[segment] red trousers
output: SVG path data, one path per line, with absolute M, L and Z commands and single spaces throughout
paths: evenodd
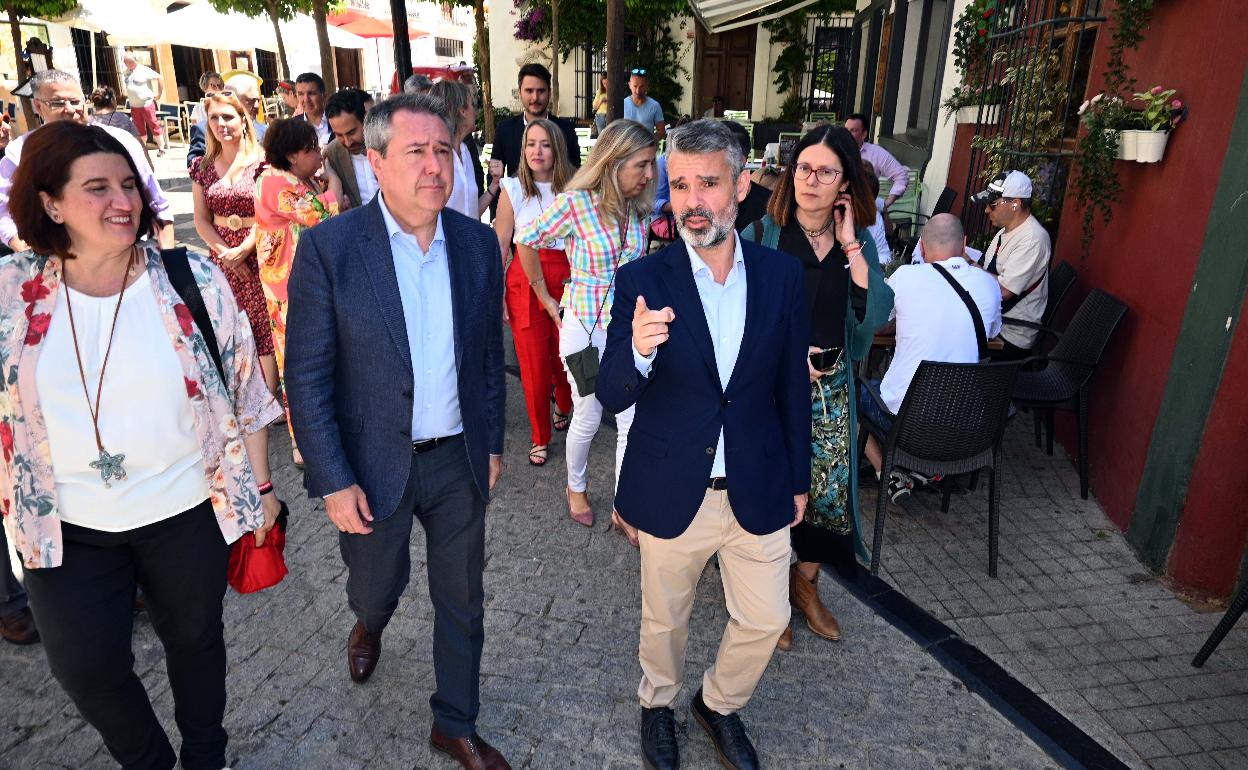
M 572 408 L 570 386 L 559 355 L 559 329 L 541 305 L 528 281 L 518 258 L 513 257 L 506 276 L 505 300 L 510 320 L 531 429 L 532 444 L 543 446 L 550 444 L 552 429 L 550 407 L 552 388 L 557 410 L 563 414 L 571 414 Z M 569 264 L 564 250 L 540 249 L 541 266 L 548 293 L 558 301 L 562 296 L 565 282 L 570 276 Z

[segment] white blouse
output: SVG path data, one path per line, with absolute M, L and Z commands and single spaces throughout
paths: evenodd
M 454 156 L 454 187 L 446 206 L 475 220 L 480 220 L 479 202 L 480 194 L 477 190 L 477 186 L 472 167 L 472 158 L 465 142 L 461 144 Z
M 500 181 L 501 187 L 506 191 L 514 212 L 514 233 L 534 220 L 553 203 L 555 197 L 551 182 L 535 182 L 539 195 L 526 197 L 520 181 L 518 177 L 503 177 Z M 549 249 L 564 249 L 563 239 L 552 239 Z
M 88 465 L 99 458 L 91 416 L 76 358 L 66 299 L 72 301 L 82 365 L 93 406 L 118 297 L 90 297 L 68 287 L 59 295 L 36 367 L 36 386 L 49 440 L 60 519 L 82 527 L 109 532 L 127 531 L 170 518 L 197 505 L 210 497 L 205 469 L 182 369 L 161 317 L 148 274 L 144 272 L 127 288 L 118 316 L 100 401 L 99 428 L 104 448 L 111 454 L 124 454 L 125 480 L 113 480 L 107 489 L 98 471 Z

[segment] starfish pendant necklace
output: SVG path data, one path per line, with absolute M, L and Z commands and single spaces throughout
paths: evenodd
M 96 443 L 99 454 L 98 459 L 89 463 L 89 467 L 98 471 L 106 489 L 111 489 L 113 480 L 124 481 L 127 477 L 124 467 L 125 453 L 110 454 L 104 447 L 99 429 L 99 416 L 103 382 L 114 337 L 120 309 L 135 260 L 135 251 L 132 246 L 128 267 L 124 273 L 121 287 L 116 305 L 104 358 L 101 366 L 95 399 L 93 404 L 90 396 L 77 337 L 70 293 L 67 286 L 65 297 L 77 362 L 84 393 L 92 419 Z

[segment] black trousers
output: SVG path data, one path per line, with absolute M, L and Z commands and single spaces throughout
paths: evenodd
M 0 523 L 0 616 L 12 614 L 26 608 L 28 603 L 26 591 L 13 572 L 9 556 L 7 538 L 4 526 Z
M 989 357 L 991 361 L 996 362 L 1021 360 L 1033 355 L 1032 350 L 1019 347 L 1003 339 L 1003 349 L 991 351 Z
M 142 586 L 150 619 L 165 649 L 167 670 L 175 705 L 175 720 L 182 735 L 181 762 L 184 770 L 219 770 L 224 767 L 227 736 L 222 724 L 226 698 L 226 661 L 222 617 L 229 547 L 224 541 L 209 501 L 171 518 L 127 532 L 109 533 L 62 523 L 64 551 L 61 567 L 28 570 L 25 574 L 30 601 L 52 672 L 86 720 L 100 733 L 109 752 L 126 770 L 170 770 L 177 759 L 138 676 L 133 669 L 132 639 L 135 586 Z
M 395 515 L 371 523 L 371 535 L 340 534 L 340 551 L 349 571 L 346 589 L 349 606 L 369 632 L 380 632 L 388 623 L 411 576 L 410 541 L 414 518 L 419 520 L 425 532 L 428 584 L 435 612 L 433 650 L 436 690 L 430 701 L 435 723 L 444 737 L 459 738 L 473 734 L 479 709 L 480 662 L 483 644 L 483 586 L 485 502 L 474 483 L 463 438 L 457 438 L 423 454 L 413 454 L 409 480 Z

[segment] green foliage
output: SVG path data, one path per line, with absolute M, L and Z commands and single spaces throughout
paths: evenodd
M 1144 34 L 1150 21 L 1155 0 L 1116 0 L 1111 22 L 1113 30 L 1109 47 L 1109 54 L 1104 73 L 1105 91 L 1112 95 L 1123 95 L 1135 89 L 1135 81 L 1125 61 L 1127 51 L 1134 51 L 1144 39 Z
M 972 146 L 987 155 L 984 176 L 989 179 L 1006 170 L 1019 169 L 1035 180 L 1041 165 L 1050 159 L 1023 149 L 1035 147 L 1044 152 L 1057 143 L 1064 134 L 1067 90 L 1062 78 L 1060 56 L 1045 45 L 1002 51 L 994 53 L 993 64 L 1003 65 L 1003 74 L 998 83 L 999 88 L 1010 94 L 1008 105 L 1008 125 L 1028 128 L 1006 134 L 978 135 L 972 139 Z
M 987 49 L 987 37 L 993 31 L 993 27 L 1001 9 L 999 0 L 972 0 L 959 17 L 954 26 L 953 51 L 955 65 L 962 78 L 962 83 L 966 84 L 972 78 L 978 75 L 982 67 L 984 55 Z
M 809 67 L 811 43 L 808 39 L 808 18 L 813 17 L 823 21 L 838 13 L 855 11 L 856 0 L 820 0 L 812 5 L 797 9 L 785 15 L 762 23 L 763 27 L 770 33 L 772 46 L 780 46 L 781 52 L 772 70 L 777 75 L 773 81 L 778 94 L 788 94 L 781 108 L 780 120 L 796 122 L 804 119 L 806 110 L 806 97 L 800 92 L 803 77 Z M 793 5 L 798 0 L 786 0 L 786 2 L 768 8 L 768 13 L 783 10 L 784 5 Z
M 4 0 L 0 5 L 9 14 L 18 17 L 54 18 L 74 10 L 78 4 L 76 0 Z
M 219 12 L 237 12 L 250 17 L 273 16 L 281 20 L 291 20 L 298 12 L 310 12 L 312 8 L 311 0 L 210 0 L 210 4 Z

